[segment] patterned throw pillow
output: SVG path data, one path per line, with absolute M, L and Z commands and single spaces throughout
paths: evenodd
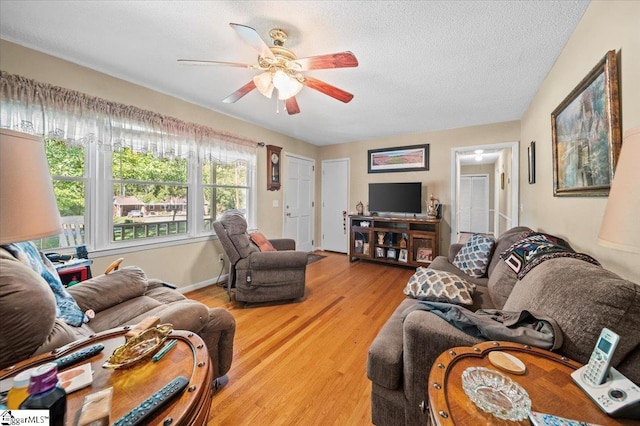
M 454 258 L 453 265 L 460 269 L 468 275 L 475 278 L 479 278 L 485 275 L 489 261 L 489 257 L 495 241 L 493 238 L 478 234 L 474 234 L 460 250 Z
M 473 304 L 472 296 L 476 288 L 475 284 L 468 282 L 454 274 L 448 272 L 422 267 L 418 267 L 415 274 L 410 278 L 403 292 L 410 297 L 415 298 L 420 300 L 468 305 Z

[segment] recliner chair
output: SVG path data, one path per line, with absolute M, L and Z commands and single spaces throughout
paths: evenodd
M 175 329 L 195 332 L 205 341 L 214 370 L 214 377 L 219 378 L 226 375 L 231 368 L 236 324 L 233 315 L 224 308 L 210 308 L 202 303 L 187 298 L 179 292 L 168 287 L 161 280 L 149 278 L 140 267 L 128 267 L 108 274 L 94 277 L 66 289 L 81 312 L 94 311 L 94 316 L 89 322 L 76 326 L 70 325 L 61 317 L 53 290 L 41 274 L 14 257 L 5 247 L 0 247 L 0 311 L 4 323 L 0 327 L 0 370 L 19 362 L 100 332 L 125 325 L 134 325 L 151 316 L 158 316 L 162 323 L 172 323 Z M 226 379 L 212 383 L 217 389 Z M 49 262 L 42 254 L 42 262 Z
M 260 251 L 257 245 L 252 242 L 247 230 L 247 223 L 241 213 L 231 211 L 224 214 L 220 220 L 213 223 L 214 229 L 230 261 L 229 272 L 228 292 L 235 285 L 235 299 L 239 302 L 251 303 L 298 299 L 304 296 L 306 268 L 308 256 L 305 252 L 295 251 L 295 241 L 291 239 L 274 239 L 268 240 L 277 251 Z

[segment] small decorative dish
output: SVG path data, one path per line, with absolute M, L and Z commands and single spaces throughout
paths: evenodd
M 113 369 L 128 368 L 132 367 L 138 363 L 151 356 L 160 349 L 166 339 L 173 330 L 172 324 L 161 324 L 146 330 L 134 337 L 126 341 L 126 343 L 115 349 L 113 353 L 103 365 L 103 368 Z
M 476 406 L 484 411 L 504 420 L 519 421 L 527 418 L 531 411 L 531 401 L 526 391 L 520 385 L 513 381 L 508 377 L 495 370 L 482 367 L 471 367 L 464 370 L 462 377 L 462 385 L 466 394 Z

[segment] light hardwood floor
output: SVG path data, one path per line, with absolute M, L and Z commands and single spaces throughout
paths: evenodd
M 237 321 L 233 364 L 228 374 L 230 381 L 213 399 L 208 425 L 371 425 L 370 402 L 371 383 L 366 376 L 366 359 L 369 346 L 379 330 L 405 296 L 402 292 L 405 284 L 414 271 L 410 268 L 395 267 L 365 262 L 350 263 L 346 255 L 320 252 L 328 257 L 307 266 L 306 295 L 302 301 L 293 303 L 245 307 L 230 301 L 222 288 L 213 286 L 188 293 L 188 297 L 201 301 L 211 307 L 223 307 L 231 311 Z

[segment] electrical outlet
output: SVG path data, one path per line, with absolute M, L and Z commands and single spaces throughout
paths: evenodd
M 218 258 L 219 260 L 219 262 L 223 262 L 224 260 L 224 256 L 223 254 L 219 254 Z

